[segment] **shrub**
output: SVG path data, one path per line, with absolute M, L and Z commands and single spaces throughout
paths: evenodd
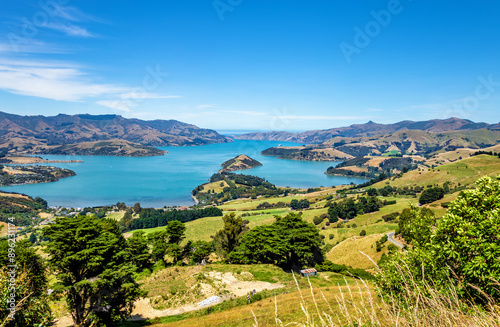
M 364 229 L 360 231 L 360 236 L 366 236 L 366 232 Z
M 473 303 L 480 303 L 485 304 L 494 299 L 500 298 L 500 291 L 498 287 L 500 276 L 499 262 L 500 250 L 500 182 L 500 176 L 494 180 L 489 177 L 484 177 L 478 180 L 476 189 L 462 191 L 456 200 L 451 203 L 447 212 L 437 223 L 435 227 L 420 216 L 422 213 L 412 208 L 409 213 L 410 231 L 413 248 L 404 255 L 398 255 L 392 256 L 388 263 L 382 266 L 383 276 L 378 282 L 379 287 L 386 293 L 393 293 L 397 296 L 409 292 L 422 292 L 427 295 L 426 286 L 421 280 L 426 280 L 437 289 L 438 293 L 447 294 L 452 291 L 458 298 L 462 298 Z M 402 271 L 411 278 L 412 282 L 408 286 L 402 278 Z
M 313 223 L 316 225 L 318 225 L 325 219 L 319 216 L 315 216 L 313 219 Z
M 395 212 L 385 215 L 382 216 L 382 219 L 386 222 L 394 221 L 399 215 L 399 212 Z
M 387 235 L 385 235 L 380 238 L 380 239 L 376 241 L 376 251 L 378 252 L 382 251 L 383 248 L 385 243 L 386 243 L 388 239 Z
M 392 243 L 387 246 L 388 251 L 390 254 L 394 253 L 398 251 L 398 247 L 394 244 Z
M 432 187 L 423 191 L 420 196 L 419 201 L 421 204 L 425 204 L 433 202 L 437 200 L 442 199 L 445 193 L 444 189 L 441 187 Z
M 441 205 L 441 207 L 445 208 L 449 208 L 450 202 L 442 202 Z

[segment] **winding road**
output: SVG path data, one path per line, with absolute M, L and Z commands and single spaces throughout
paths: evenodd
M 399 247 L 399 248 L 403 248 L 404 246 L 404 245 L 398 242 L 394 239 L 394 236 L 395 232 L 389 232 L 388 234 L 387 232 L 388 241 L 389 241 Z

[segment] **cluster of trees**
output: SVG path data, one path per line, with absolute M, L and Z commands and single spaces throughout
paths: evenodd
M 163 266 L 169 265 L 169 259 L 172 264 L 181 264 L 184 260 L 192 264 L 199 263 L 208 258 L 211 252 L 213 252 L 212 244 L 204 241 L 199 241 L 195 242 L 189 241 L 182 247 L 181 243 L 185 238 L 185 226 L 183 222 L 173 220 L 169 222 L 163 230 L 152 233 L 146 236 L 144 232 L 140 231 L 136 232 L 127 240 L 128 244 L 128 248 L 136 262 L 134 263 L 141 269 L 150 269 L 153 264 L 159 263 Z
M 49 225 L 43 229 L 41 237 L 48 240 L 45 244 L 45 251 L 48 255 L 47 263 L 36 253 L 29 240 L 18 241 L 15 248 L 16 278 L 15 291 L 10 283 L 12 275 L 8 265 L 13 264 L 9 260 L 12 246 L 7 239 L 0 239 L 0 294 L 10 294 L 15 292 L 16 306 L 15 320 L 8 320 L 9 310 L 0 310 L 0 323 L 7 322 L 6 326 L 48 326 L 53 319 L 48 302 L 47 268 L 56 276 L 57 281 L 53 286 L 52 300 L 64 297 L 76 326 L 115 326 L 118 321 L 124 321 L 130 316 L 135 300 L 146 295 L 140 288 L 135 279 L 136 273 L 151 269 L 156 265 L 163 266 L 188 261 L 193 264 L 201 262 L 209 256 L 214 250 L 212 243 L 201 241 L 194 242 L 188 241 L 181 247 L 181 243 L 185 238 L 185 227 L 183 223 L 176 220 L 168 222 L 164 230 L 148 234 L 138 231 L 126 240 L 123 236 L 116 221 L 111 219 L 100 219 L 92 215 L 77 215 L 73 217 L 59 217 L 54 224 Z M 10 307 L 11 296 L 1 296 L 0 301 L 2 308 Z
M 423 186 L 408 186 L 398 187 L 387 185 L 381 188 L 371 188 L 367 190 L 367 195 L 372 196 L 380 195 L 384 197 L 394 195 L 416 195 L 425 191 L 424 202 L 427 196 L 431 195 L 430 198 L 434 198 L 436 199 L 426 203 L 430 203 L 443 197 L 436 197 L 433 195 L 442 193 L 443 195 L 448 193 L 452 193 L 463 189 L 459 182 L 456 186 L 451 182 L 448 181 L 444 183 L 442 187 L 431 185 L 427 185 L 427 189 Z
M 259 204 L 256 208 L 260 210 L 261 209 L 281 208 L 283 208 L 287 207 L 287 204 L 284 202 L 280 202 L 282 201 L 275 203 L 271 204 L 268 202 L 263 202 Z
M 374 196 L 369 196 L 367 197 L 359 197 L 356 201 L 352 198 L 346 199 L 340 202 L 331 202 L 329 205 L 328 212 L 330 223 L 334 223 L 338 221 L 339 218 L 346 220 L 347 219 L 352 219 L 358 215 L 377 211 L 383 206 L 383 202 Z
M 273 224 L 256 227 L 250 230 L 246 221 L 232 213 L 223 217 L 224 226 L 212 237 L 215 251 L 222 259 L 232 263 L 244 264 L 263 263 L 273 264 L 287 270 L 297 270 L 305 266 L 311 267 L 323 261 L 321 249 L 322 241 L 317 228 L 313 225 L 304 221 L 299 213 L 290 213 L 282 218 L 276 215 L 276 220 Z
M 375 196 L 378 195 L 386 197 L 386 196 L 397 195 L 415 195 L 421 192 L 425 189 L 424 188 L 423 186 L 411 186 L 397 187 L 389 185 L 387 185 L 382 188 L 377 189 L 375 188 L 371 188 L 367 190 L 367 194 L 371 196 Z
M 233 263 L 248 264 L 267 263 L 276 265 L 286 270 L 293 270 L 297 271 L 303 267 L 313 267 L 315 264 L 323 261 L 323 257 L 321 249 L 322 240 L 319 234 L 319 230 L 312 224 L 308 223 L 302 219 L 300 214 L 294 213 L 290 213 L 284 217 L 276 216 L 276 221 L 269 225 L 258 226 L 245 233 L 240 236 L 239 245 L 227 255 Z
M 206 207 L 208 208 L 200 209 L 178 210 L 177 209 L 169 210 L 146 208 L 140 209 L 139 218 L 134 219 L 129 215 L 123 217 L 120 223 L 121 224 L 126 227 L 125 230 L 129 230 L 158 227 L 167 225 L 168 222 L 173 221 L 187 222 L 201 218 L 208 217 L 222 216 L 222 210 L 216 207 Z
M 481 150 L 476 152 L 475 152 L 472 156 L 484 154 L 494 156 L 496 156 L 500 158 L 500 153 L 495 152 L 491 151 L 487 151 Z
M 239 198 L 248 198 L 246 197 L 256 198 L 259 196 L 277 196 L 283 194 L 288 194 L 289 190 L 287 189 L 280 189 L 271 183 L 259 177 L 248 175 L 231 173 L 229 172 L 220 172 L 222 173 L 215 174 L 210 178 L 210 182 L 225 182 L 228 186 L 224 187 L 221 192 L 217 193 L 203 192 L 205 186 L 201 185 L 193 189 L 192 193 L 200 202 L 209 203 L 226 201 Z
M 306 199 L 296 200 L 298 199 L 292 199 L 290 203 L 290 207 L 293 211 L 294 210 L 306 209 L 310 207 L 310 202 Z
M 500 291 L 497 286 L 500 279 L 499 259 L 500 255 L 500 217 L 498 213 L 500 208 L 500 178 L 483 177 L 477 183 L 477 189 L 462 191 L 450 206 L 447 213 L 437 221 L 430 209 L 411 207 L 403 211 L 400 216 L 400 233 L 412 247 L 404 254 L 393 255 L 381 264 L 382 273 L 377 275 L 377 283 L 383 294 L 400 294 L 407 293 L 409 288 L 426 294 L 426 285 L 430 284 L 440 292 L 446 295 L 452 290 L 460 297 L 472 303 L 488 303 L 493 299 L 500 299 Z M 413 283 L 406 283 L 410 277 Z

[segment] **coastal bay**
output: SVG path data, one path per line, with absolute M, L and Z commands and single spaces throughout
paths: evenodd
M 276 185 L 302 188 L 326 186 L 363 182 L 367 179 L 341 176 L 328 176 L 323 173 L 335 162 L 314 162 L 278 159 L 274 157 L 263 156 L 259 153 L 266 148 L 280 145 L 289 146 L 298 144 L 289 142 L 236 140 L 235 142 L 191 147 L 159 147 L 168 152 L 165 156 L 138 157 L 86 156 L 44 155 L 40 157 L 49 160 L 79 160 L 85 162 L 63 163 L 51 163 L 51 165 L 75 171 L 77 175 L 51 183 L 1 187 L 5 191 L 24 193 L 33 196 L 40 196 L 47 200 L 50 206 L 82 207 L 114 204 L 120 201 L 132 205 L 136 202 L 140 202 L 142 206 L 158 207 L 178 205 L 183 206 L 196 204 L 191 196 L 191 192 L 195 187 L 208 181 L 210 176 L 220 170 L 220 164 L 229 158 L 242 154 L 248 155 L 264 165 L 246 170 L 242 173 L 264 178 Z

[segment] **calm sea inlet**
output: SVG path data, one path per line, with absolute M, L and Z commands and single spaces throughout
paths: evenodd
M 160 147 L 168 152 L 165 156 L 149 157 L 78 156 L 67 156 L 45 155 L 40 157 L 51 160 L 82 160 L 84 163 L 54 163 L 50 165 L 73 170 L 77 175 L 72 177 L 64 178 L 56 182 L 2 187 L 4 191 L 24 193 L 34 197 L 39 196 L 47 200 L 50 206 L 79 207 L 107 205 L 124 202 L 129 206 L 139 201 L 142 207 L 157 207 L 194 204 L 190 191 L 197 186 L 208 181 L 211 175 L 219 171 L 221 163 L 240 154 L 245 154 L 261 162 L 263 166 L 243 171 L 241 173 L 259 176 L 276 185 L 302 188 L 337 185 L 353 183 L 362 183 L 366 179 L 335 176 L 328 176 L 324 174 L 327 168 L 338 163 L 334 162 L 312 162 L 280 159 L 261 155 L 260 151 L 280 144 L 284 146 L 297 145 L 289 142 L 237 140 L 231 143 L 191 147 Z

